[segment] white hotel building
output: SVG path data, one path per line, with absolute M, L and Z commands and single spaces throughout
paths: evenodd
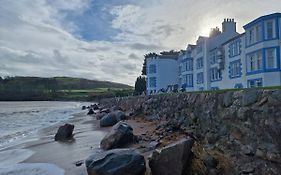
M 222 25 L 222 32 L 217 28 L 213 29 L 209 37 L 199 37 L 195 45 L 188 45 L 186 50 L 179 51 L 179 54 L 147 56 L 147 94 L 154 94 L 162 91 L 164 92 L 183 89 L 187 91 L 216 90 L 221 89 L 245 88 L 274 86 L 281 86 L 281 64 L 280 57 L 281 35 L 281 13 L 275 13 L 258 18 L 244 26 L 245 33 L 241 34 L 236 32 L 236 22 L 232 19 L 225 19 Z

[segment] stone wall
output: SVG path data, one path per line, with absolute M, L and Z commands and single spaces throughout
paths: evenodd
M 175 130 L 179 130 L 193 136 L 197 141 L 203 145 L 205 149 L 217 150 L 229 158 L 235 169 L 235 174 L 281 174 L 281 90 L 246 90 L 244 91 L 234 91 L 211 93 L 191 93 L 165 94 L 153 96 L 146 96 L 109 99 L 103 99 L 100 103 L 108 107 L 113 106 L 118 106 L 134 115 L 154 120 L 166 120 L 168 124 L 164 127 L 170 127 Z

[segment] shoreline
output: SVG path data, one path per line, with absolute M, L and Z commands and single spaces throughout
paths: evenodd
M 36 136 L 25 138 L 25 142 L 2 149 L 0 153 L 2 153 L 8 158 L 7 162 L 11 162 L 11 166 L 20 165 L 26 164 L 26 169 L 30 165 L 34 165 L 39 163 L 43 163 L 42 168 L 47 164 L 55 165 L 59 168 L 64 170 L 67 175 L 87 174 L 86 172 L 86 168 L 82 166 L 78 167 L 74 164 L 77 162 L 86 159 L 90 155 L 98 151 L 99 151 L 99 145 L 100 141 L 104 136 L 109 128 L 99 129 L 98 122 L 91 116 L 86 115 L 86 111 L 74 114 L 71 118 L 64 121 L 60 121 L 54 125 L 41 129 L 37 132 Z M 70 123 L 75 125 L 74 134 L 74 141 L 66 143 L 60 142 L 55 142 L 54 136 L 58 128 L 65 123 Z M 0 164 L 0 173 L 2 168 L 9 168 L 4 166 Z M 16 161 L 18 156 L 23 158 L 23 160 Z M 18 151 L 21 154 L 17 155 Z
M 37 165 L 38 163 L 42 163 L 39 167 L 43 168 L 46 166 L 54 166 L 59 169 L 64 171 L 64 175 L 87 175 L 87 170 L 84 163 L 87 158 L 91 155 L 98 152 L 103 152 L 104 150 L 100 149 L 100 142 L 111 129 L 113 127 L 99 127 L 99 121 L 92 115 L 87 115 L 87 110 L 75 114 L 70 118 L 38 131 L 36 140 L 31 140 L 17 145 L 6 148 L 1 151 L 17 151 L 21 154 L 22 160 L 20 160 L 14 165 L 24 165 L 25 167 Z M 154 149 L 150 149 L 150 144 L 153 140 L 158 141 L 154 132 L 156 129 L 157 123 L 154 121 L 146 121 L 140 118 L 130 118 L 124 122 L 127 122 L 133 129 L 134 135 L 148 139 L 141 139 L 141 141 L 137 143 L 133 143 L 126 146 L 123 148 L 132 148 L 137 150 L 142 153 L 146 160 L 147 166 L 148 167 L 148 158 Z M 73 140 L 69 142 L 57 142 L 53 139 L 60 125 L 64 125 L 66 123 L 73 124 L 75 127 L 73 133 Z M 146 175 L 150 173 L 150 169 L 147 169 Z M 168 141 L 165 143 L 161 143 L 161 146 L 169 143 Z M 76 163 L 80 163 L 80 166 L 76 166 Z M 1 173 L 1 163 L 0 165 L 0 175 Z M 58 170 L 56 174 L 60 174 Z M 33 175 L 31 172 L 29 175 Z M 11 159 L 12 164 L 13 159 Z

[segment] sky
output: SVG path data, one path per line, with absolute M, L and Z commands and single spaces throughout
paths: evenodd
M 144 58 L 143 55 L 149 52 L 159 52 L 165 50 L 176 50 L 185 49 L 188 44 L 194 44 L 199 35 L 207 36 L 211 28 L 220 27 L 224 18 L 234 18 L 237 23 L 238 32 L 243 33 L 243 25 L 263 15 L 277 12 L 281 12 L 281 0 L 275 0 L 172 0 L 55 0 L 0 0 L 0 76 L 38 76 L 43 77 L 66 76 L 109 81 L 124 83 L 134 85 L 136 77 L 140 75 Z

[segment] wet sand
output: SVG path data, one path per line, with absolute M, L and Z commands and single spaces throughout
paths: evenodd
M 57 125 L 46 128 L 38 132 L 38 139 L 28 142 L 17 145 L 6 149 L 4 153 L 7 158 L 8 163 L 15 164 L 15 162 L 18 159 L 12 156 L 19 156 L 27 159 L 19 162 L 23 163 L 27 163 L 29 165 L 36 165 L 32 163 L 46 163 L 55 165 L 65 171 L 65 175 L 87 175 L 86 169 L 83 163 L 79 168 L 74 164 L 79 161 L 84 161 L 90 155 L 96 152 L 96 151 L 100 151 L 99 146 L 100 140 L 103 138 L 110 128 L 105 128 L 101 129 L 99 126 L 99 122 L 91 116 L 87 116 L 86 111 L 81 113 L 73 115 L 74 117 L 66 121 L 61 122 Z M 58 127 L 65 123 L 75 124 L 74 135 L 74 139 L 71 141 L 66 143 L 54 141 L 54 136 L 57 131 Z M 30 172 L 30 175 L 36 174 L 38 173 Z M 17 152 L 19 152 L 23 155 L 21 155 Z M 30 154 L 31 151 L 34 154 Z M 17 150 L 22 150 L 20 151 L 16 151 Z M 2 166 L 6 164 L 2 164 Z M 0 168 L 1 171 L 1 165 Z
M 39 131 L 38 136 L 39 139 L 11 147 L 8 150 L 8 154 L 4 155 L 7 157 L 12 156 L 9 151 L 15 151 L 21 153 L 22 155 L 15 153 L 14 155 L 22 157 L 15 162 L 15 158 L 8 162 L 20 163 L 21 167 L 14 167 L 17 169 L 24 168 L 28 175 L 36 175 L 35 169 L 39 167 L 43 171 L 55 165 L 52 169 L 52 172 L 44 173 L 37 173 L 41 175 L 48 175 L 54 174 L 61 175 L 63 170 L 65 175 L 87 175 L 86 168 L 84 162 L 87 157 L 98 151 L 102 151 L 99 147 L 101 140 L 112 127 L 104 128 L 99 128 L 99 121 L 92 116 L 86 115 L 86 111 L 82 112 L 74 115 L 74 117 L 66 121 L 60 123 L 56 125 Z M 154 132 L 157 125 L 155 122 L 149 122 L 136 119 L 137 120 L 132 119 L 125 121 L 133 127 L 135 135 L 149 138 L 147 141 L 143 140 L 141 142 L 127 146 L 127 147 L 136 148 L 144 155 L 146 160 L 153 150 L 143 151 L 148 145 L 155 134 Z M 58 127 L 66 123 L 69 123 L 75 125 L 74 132 L 74 139 L 68 143 L 54 141 L 54 135 L 56 134 Z M 76 166 L 76 162 L 83 162 L 82 166 Z M 12 173 L 11 175 L 18 174 L 16 173 Z M 0 175 L 1 173 L 1 165 L 0 167 Z M 145 173 L 149 174 L 149 170 Z M 58 168 L 58 170 L 54 169 Z M 44 164 L 37 164 L 42 163 Z
M 104 137 L 109 128 L 101 129 L 99 126 L 99 122 L 91 116 L 87 116 L 86 113 L 75 114 L 75 117 L 63 123 L 69 123 L 75 125 L 74 134 L 74 139 L 71 141 L 66 143 L 62 142 L 54 142 L 54 136 L 58 128 L 58 126 L 51 127 L 40 131 L 39 136 L 40 134 L 41 138 L 36 144 L 36 142 L 26 146 L 25 148 L 31 150 L 35 152 L 31 157 L 24 161 L 26 163 L 36 163 L 41 162 L 54 164 L 61 168 L 65 170 L 65 175 L 87 175 L 86 169 L 83 163 L 79 168 L 74 164 L 79 161 L 84 161 L 90 155 L 100 150 L 99 149 L 100 140 Z

